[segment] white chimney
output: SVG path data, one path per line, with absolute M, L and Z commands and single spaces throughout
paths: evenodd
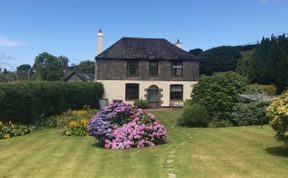
M 100 29 L 98 33 L 97 34 L 97 55 L 101 54 L 103 51 L 103 36 L 104 36 L 101 29 Z
M 178 38 L 177 41 L 175 44 L 177 47 L 182 48 L 182 44 Z
M 97 56 L 103 52 L 103 35 L 101 28 L 97 34 Z M 97 61 L 95 61 L 95 81 L 97 81 Z

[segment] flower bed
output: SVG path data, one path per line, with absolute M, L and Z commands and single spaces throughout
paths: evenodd
M 131 105 L 120 102 L 114 102 L 114 103 L 106 107 L 96 114 L 90 121 L 88 125 L 88 131 L 92 136 L 96 137 L 100 145 L 108 149 L 129 149 L 135 147 L 142 148 L 148 146 L 153 146 L 159 144 L 166 143 L 167 139 L 166 133 L 166 129 L 162 126 L 160 122 L 156 120 L 155 116 L 153 114 L 147 113 L 141 109 L 134 109 Z
M 17 125 L 13 123 L 10 120 L 8 123 L 4 123 L 0 121 L 0 139 L 10 139 L 8 138 L 16 136 L 20 136 L 33 132 L 35 129 L 35 127 L 33 126 Z
M 63 115 L 56 116 L 57 124 L 57 128 L 63 129 L 63 134 L 65 135 L 72 136 L 87 136 L 88 134 L 87 130 L 87 126 L 91 117 L 96 113 L 96 110 L 88 108 L 84 108 L 81 110 L 70 110 L 62 114 Z

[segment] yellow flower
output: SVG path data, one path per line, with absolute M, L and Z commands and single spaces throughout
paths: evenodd
M 83 115 L 89 113 L 85 110 L 74 110 L 76 111 L 72 111 L 72 115 L 77 115 L 75 116 Z
M 72 121 L 69 122 L 68 127 L 73 128 L 73 127 L 77 127 L 77 122 L 72 120 Z
M 4 134 L 3 138 L 5 139 L 9 139 L 10 138 L 10 134 L 6 133 L 8 134 Z

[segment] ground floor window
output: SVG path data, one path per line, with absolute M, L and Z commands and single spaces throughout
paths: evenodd
M 126 100 L 135 100 L 139 99 L 139 84 L 126 84 L 126 90 L 125 88 L 126 94 L 125 96 Z
M 176 84 L 174 85 L 170 85 L 170 99 L 173 100 L 183 100 L 183 85 Z

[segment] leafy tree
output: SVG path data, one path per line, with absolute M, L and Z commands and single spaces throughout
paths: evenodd
M 28 64 L 24 64 L 19 66 L 18 65 L 16 73 L 17 75 L 17 79 L 20 80 L 26 80 L 30 78 L 32 74 L 32 67 Z
M 221 47 L 213 48 L 206 51 L 201 54 L 200 67 L 200 74 L 211 75 L 216 72 L 218 72 L 235 71 L 238 61 L 241 58 L 241 54 L 237 48 L 229 46 L 223 46 Z
M 77 71 L 89 73 L 94 73 L 95 71 L 95 61 L 85 60 L 86 61 L 82 61 L 75 67 Z
M 61 55 L 61 56 L 58 57 L 58 59 L 64 72 L 65 75 L 68 71 L 68 67 L 69 59 L 66 57 Z
M 192 54 L 194 54 L 192 55 L 198 56 L 203 53 L 203 50 L 199 48 L 195 48 L 197 49 L 193 49 L 188 52 Z
M 242 52 L 242 56 L 240 60 L 238 61 L 236 71 L 242 75 L 248 78 L 249 78 L 249 66 L 251 62 L 251 60 L 253 56 L 254 51 L 253 50 L 251 51 Z
M 54 81 L 61 80 L 67 70 L 68 66 L 68 58 L 64 56 L 57 57 L 50 54 L 46 52 L 44 52 L 35 57 L 35 61 L 33 66 L 33 70 L 34 74 L 33 73 L 33 78 L 39 80 L 47 80 Z
M 275 83 L 277 90 L 277 94 L 280 94 L 285 88 L 287 82 L 288 74 L 288 38 L 284 35 L 276 37 L 272 35 L 272 38 L 263 38 L 261 42 L 257 47 L 250 62 L 249 67 L 249 79 L 253 82 L 264 84 Z
M 248 83 L 246 78 L 240 75 L 235 72 L 224 72 L 222 73 L 217 73 L 211 76 L 204 76 L 206 75 L 201 76 L 199 82 L 193 90 L 192 97 L 192 104 L 199 104 L 206 108 L 209 116 L 209 120 L 215 122 L 223 122 L 227 123 L 231 122 L 233 107 L 239 100 L 238 94 L 245 92 L 246 87 Z

